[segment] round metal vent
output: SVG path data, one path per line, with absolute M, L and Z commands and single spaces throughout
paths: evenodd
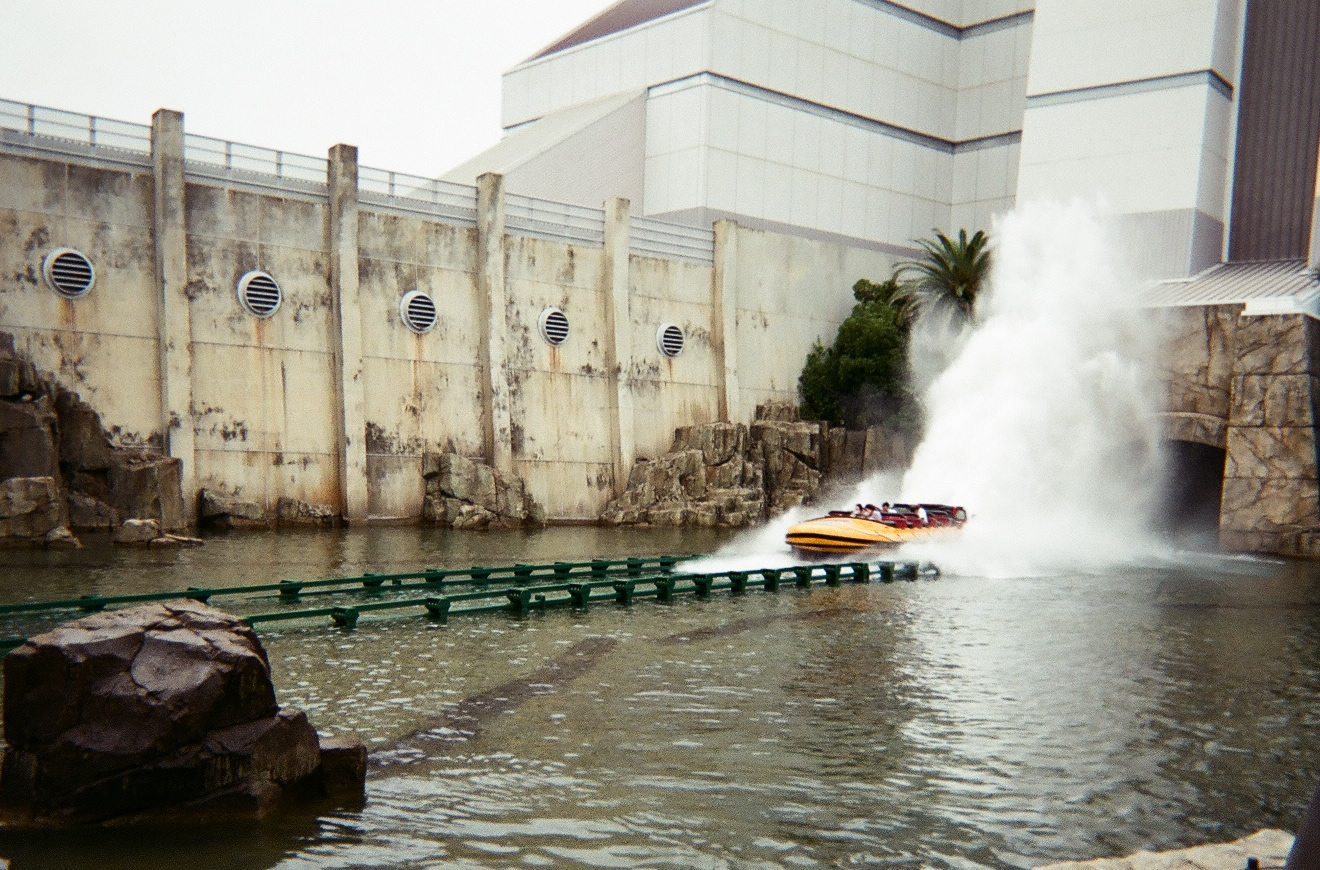
M 254 270 L 246 273 L 240 278 L 237 287 L 238 300 L 245 311 L 255 317 L 264 319 L 273 316 L 280 306 L 282 299 L 281 289 L 272 276 L 263 271 Z
M 673 323 L 667 323 L 660 326 L 656 335 L 657 348 L 667 357 L 675 357 L 680 354 L 684 346 L 684 335 L 682 329 Z
M 565 342 L 569 334 L 569 322 L 567 317 L 561 309 L 552 306 L 544 309 L 540 314 L 538 326 L 541 335 L 546 342 L 553 346 L 559 346 Z
M 422 334 L 429 332 L 437 324 L 437 308 L 433 299 L 425 292 L 418 290 L 414 290 L 405 294 L 401 299 L 399 308 L 400 316 L 406 326 L 415 333 Z
M 67 298 L 78 298 L 90 291 L 95 279 L 95 271 L 89 259 L 79 251 L 71 248 L 64 247 L 51 250 L 43 260 L 42 267 L 43 276 L 49 286 L 59 294 Z

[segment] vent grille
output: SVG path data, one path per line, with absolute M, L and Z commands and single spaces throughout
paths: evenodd
M 278 284 L 272 276 L 263 271 L 250 271 L 240 278 L 237 288 L 238 299 L 243 309 L 253 316 L 263 319 L 273 316 L 277 311 L 282 301 L 282 293 Z
M 423 291 L 413 290 L 404 295 L 400 303 L 400 316 L 407 327 L 412 331 L 419 334 L 425 334 L 435 327 L 438 317 L 437 308 L 432 298 Z
M 539 321 L 539 329 L 544 341 L 553 346 L 562 345 L 569 336 L 569 321 L 563 311 L 555 307 L 548 307 L 542 311 Z
M 682 352 L 684 345 L 684 334 L 681 328 L 674 324 L 668 323 L 662 325 L 657 332 L 657 345 L 662 354 L 670 358 L 675 357 Z
M 60 295 L 67 298 L 78 298 L 90 291 L 95 279 L 95 271 L 89 259 L 79 251 L 69 248 L 58 248 L 47 254 L 42 265 L 43 275 L 48 285 Z

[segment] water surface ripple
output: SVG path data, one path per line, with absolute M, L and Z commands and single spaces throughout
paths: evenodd
M 602 867 L 771 868 L 856 866 L 1006 868 L 1234 838 L 1268 825 L 1293 829 L 1320 772 L 1320 747 L 1313 738 L 1320 708 L 1320 571 L 1301 563 L 1201 560 L 1062 577 L 991 579 L 971 577 L 763 593 L 553 611 L 521 621 L 498 615 L 462 618 L 440 627 L 420 619 L 364 620 L 352 634 L 317 626 L 263 632 L 282 704 L 304 708 L 322 732 L 362 736 L 376 755 L 365 805 L 287 816 L 254 830 L 0 836 L 0 853 L 13 867 L 406 868 Z M 412 529 L 295 536 L 287 549 L 260 536 L 216 538 L 194 555 L 112 554 L 114 571 L 84 551 L 84 585 L 61 554 L 3 554 L 6 600 L 52 596 L 50 584 L 79 593 L 276 579 L 346 571 L 693 550 L 695 540 L 553 529 L 539 536 L 487 537 L 479 559 Z M 558 678 L 553 665 L 576 649 L 591 652 L 590 662 Z

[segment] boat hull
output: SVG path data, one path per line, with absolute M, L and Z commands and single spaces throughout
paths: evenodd
M 806 521 L 793 526 L 787 531 L 786 542 L 795 550 L 803 553 L 825 555 L 892 549 L 904 544 L 920 542 L 948 535 L 957 530 L 950 527 L 922 527 L 900 528 L 874 520 L 848 516 L 827 516 Z

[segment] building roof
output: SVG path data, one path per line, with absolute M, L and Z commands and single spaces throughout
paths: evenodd
M 1307 303 L 1320 292 L 1315 273 L 1309 270 L 1304 259 L 1279 260 L 1220 264 L 1190 278 L 1162 281 L 1148 288 L 1143 297 L 1143 304 L 1152 307 L 1175 307 L 1232 304 L 1249 304 L 1263 312 L 1280 313 L 1292 303 Z
M 589 102 L 573 105 L 512 129 L 499 143 L 445 173 L 442 179 L 470 185 L 478 175 L 489 172 L 507 174 L 531 160 L 545 154 L 573 135 L 582 131 L 644 95 L 646 91 L 638 90 L 609 96 Z
M 620 0 L 527 60 L 536 60 L 564 50 L 700 4 L 707 0 Z

